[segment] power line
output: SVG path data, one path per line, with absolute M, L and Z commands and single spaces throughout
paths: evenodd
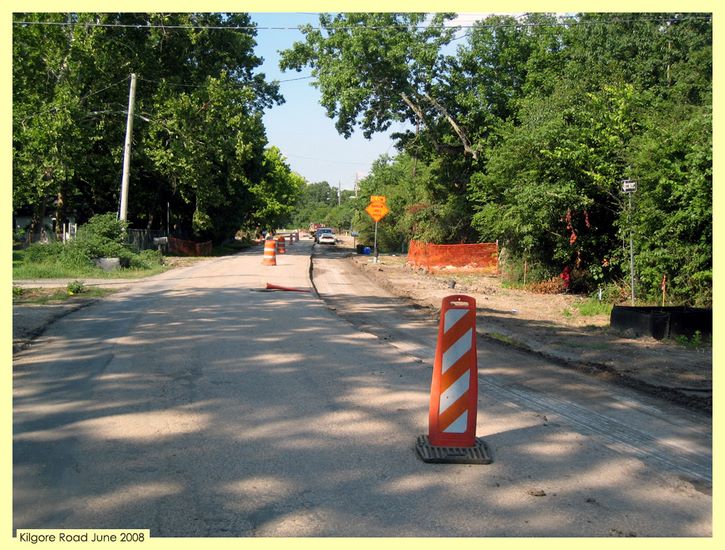
M 128 81 L 130 77 L 124 77 L 124 78 L 107 86 L 103 88 L 89 93 L 79 98 L 78 99 L 78 103 L 81 103 L 88 98 L 101 93 L 109 89 L 119 85 Z M 20 123 L 23 124 L 28 120 L 40 115 L 47 111 L 52 111 L 57 109 L 57 105 L 47 105 L 41 108 L 37 111 L 29 115 L 21 120 Z
M 472 24 L 458 25 L 451 25 L 446 28 L 455 29 L 535 27 L 558 27 L 576 25 L 613 25 L 648 21 L 664 23 L 669 23 L 696 20 L 712 21 L 712 14 L 685 15 L 675 14 L 641 14 L 635 17 L 618 17 L 604 21 L 599 20 L 583 21 L 577 16 L 558 17 L 556 22 L 525 21 L 486 23 L 482 20 Z M 14 25 L 76 26 L 110 28 L 188 30 L 261 31 L 299 31 L 302 26 L 268 26 L 246 25 L 171 25 L 146 23 L 142 24 L 105 23 L 61 21 L 24 21 L 13 21 Z M 363 28 L 371 30 L 397 29 L 406 30 L 423 30 L 428 29 L 429 25 L 421 25 L 411 26 L 402 24 L 392 25 L 354 25 L 335 27 L 334 30 L 353 30 Z M 326 30 L 325 28 L 312 26 L 316 30 Z
M 280 80 L 274 80 L 273 82 L 283 83 L 288 82 L 304 80 L 311 79 L 315 77 L 311 75 L 307 76 L 299 77 L 295 78 Z
M 285 154 L 286 157 L 291 157 L 301 159 L 327 163 L 342 164 L 358 166 L 365 166 L 369 163 L 363 162 L 357 162 L 343 161 L 328 159 L 323 159 L 291 154 Z
M 88 98 L 101 93 L 111 88 L 126 82 L 129 80 L 129 77 L 124 77 L 124 78 L 101 89 L 90 93 L 83 96 L 78 101 L 82 101 Z
M 202 89 L 207 87 L 203 84 L 187 84 L 168 82 L 169 81 L 153 80 L 139 77 L 138 80 L 155 84 L 164 84 L 168 86 L 175 87 L 185 88 Z M 289 79 L 279 80 L 274 79 L 264 83 L 268 84 L 281 83 L 311 79 L 315 77 L 311 75 Z M 238 81 L 240 82 L 233 83 L 233 85 L 241 88 L 245 88 L 249 87 L 253 88 L 256 82 L 252 82 Z

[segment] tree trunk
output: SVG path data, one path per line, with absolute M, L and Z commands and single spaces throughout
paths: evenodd
M 46 209 L 46 199 L 44 198 L 39 205 L 34 208 L 29 230 L 26 237 L 27 245 L 40 241 L 43 231 L 43 225 Z
M 464 151 L 472 156 L 474 160 L 478 160 L 478 154 L 471 146 L 467 136 L 463 129 L 458 124 L 455 120 L 449 113 L 446 108 L 426 92 L 425 97 L 437 111 L 443 115 L 458 136 L 464 148 Z
M 426 93 L 424 97 L 436 110 L 446 118 L 446 120 L 458 137 L 464 150 L 464 154 L 470 154 L 474 160 L 478 160 L 478 153 L 472 148 L 465 132 L 450 114 L 444 106 Z M 430 132 L 433 138 L 435 148 L 439 153 L 452 148 L 441 142 L 433 129 L 430 125 L 426 124 L 423 110 L 404 93 L 400 93 L 401 97 L 406 104 L 414 113 L 418 119 L 423 122 Z

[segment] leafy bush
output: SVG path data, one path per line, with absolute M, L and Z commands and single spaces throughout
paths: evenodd
M 693 334 L 691 339 L 684 335 L 678 335 L 675 339 L 678 344 L 685 347 L 689 349 L 697 349 L 703 346 L 705 342 L 702 333 L 698 330 Z
M 610 283 L 602 287 L 602 297 L 601 295 L 602 302 L 613 304 L 620 304 L 626 301 L 630 295 L 630 289 L 628 284 L 622 283 Z M 598 297 L 598 291 L 592 295 Z
M 144 250 L 137 254 L 132 255 L 129 266 L 134 269 L 150 269 L 155 266 L 161 265 L 163 262 L 163 255 L 157 250 Z
M 75 280 L 67 284 L 67 293 L 69 296 L 81 293 L 85 291 L 85 287 L 82 281 Z
M 63 252 L 63 244 L 58 242 L 52 242 L 50 243 L 35 243 L 31 245 L 26 249 L 23 257 L 25 262 L 39 263 L 57 259 Z
M 127 222 L 116 219 L 116 213 L 111 212 L 95 216 L 79 228 L 76 238 L 66 248 L 68 259 L 74 263 L 84 261 L 91 263 L 93 259 L 103 257 L 119 257 L 124 264 L 129 265 L 133 254 L 124 244 Z
M 525 264 L 522 259 L 511 255 L 508 250 L 504 249 L 500 253 L 499 267 L 503 282 L 506 286 L 517 287 L 523 287 L 525 282 L 527 287 L 532 284 L 540 283 L 551 279 L 554 273 L 540 262 L 528 260 Z
M 124 220 L 118 220 L 116 213 L 112 212 L 93 216 L 87 223 L 78 228 L 77 240 L 85 240 L 103 242 L 111 241 L 120 245 L 123 245 L 125 241 L 125 235 L 128 223 Z
M 125 231 L 126 223 L 118 221 L 114 212 L 92 217 L 90 221 L 79 228 L 76 238 L 65 243 L 33 244 L 25 250 L 14 251 L 13 260 L 13 274 L 19 278 L 44 278 L 48 277 L 61 278 L 86 277 L 97 275 L 99 270 L 94 261 L 102 257 L 118 257 L 122 268 L 130 267 L 138 271 L 157 270 L 162 263 L 162 255 L 157 250 L 148 250 L 136 255 L 125 243 L 126 238 Z

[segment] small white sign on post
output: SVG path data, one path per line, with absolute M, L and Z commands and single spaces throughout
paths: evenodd
M 632 193 L 636 191 L 637 187 L 637 182 L 635 181 L 629 180 L 626 180 L 622 181 L 622 191 L 626 193 Z

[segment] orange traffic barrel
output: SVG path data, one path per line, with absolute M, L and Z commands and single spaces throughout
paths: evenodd
M 284 254 L 286 253 L 285 246 L 285 240 L 284 236 L 279 236 L 277 239 L 277 253 L 280 254 Z
M 262 264 L 265 265 L 276 266 L 276 244 L 274 240 L 269 238 L 265 240 L 264 253 Z
M 443 298 L 431 387 L 429 413 L 429 436 L 419 436 L 416 448 L 419 455 L 425 462 L 447 462 L 488 464 L 491 460 L 486 444 L 476 434 L 478 390 L 478 374 L 476 340 L 476 302 L 472 296 L 454 295 Z

